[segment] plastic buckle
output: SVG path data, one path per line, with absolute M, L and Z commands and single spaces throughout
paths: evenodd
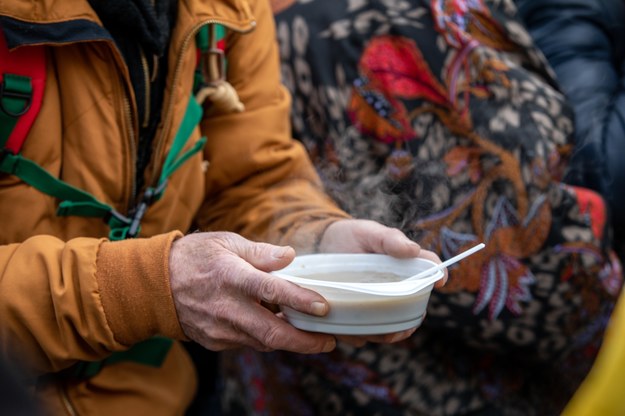
M 136 237 L 140 231 L 141 225 L 141 221 L 148 207 L 148 202 L 142 201 L 138 205 L 127 232 L 127 237 L 132 238 Z
M 6 114 L 12 117 L 16 118 L 21 116 L 25 114 L 30 108 L 32 104 L 32 93 L 23 93 L 23 92 L 7 90 L 5 86 L 5 80 L 4 78 L 1 84 L 0 82 L 0 109 Z M 21 111 L 14 112 L 7 109 L 4 103 L 4 98 L 15 99 L 21 99 L 25 101 L 25 105 Z
M 117 210 L 114 209 L 108 212 L 109 216 L 105 218 L 106 222 L 110 223 L 111 219 L 111 217 L 116 219 L 120 224 L 128 225 L 131 221 L 130 219 L 117 211 Z
M 148 207 L 152 205 L 155 201 L 159 199 L 167 184 L 168 180 L 163 180 L 156 188 L 148 187 L 145 191 L 141 200 L 136 209 L 128 228 L 127 235 L 128 237 L 133 238 L 137 236 L 140 231 L 141 222 L 146 212 Z
M 121 240 L 126 239 L 127 233 L 131 220 L 114 209 L 109 211 L 107 216 L 104 219 L 110 228 L 109 237 L 112 241 L 117 241 Z
M 15 157 L 17 154 L 6 148 L 2 148 L 4 149 L 0 149 L 0 172 L 8 173 L 14 175 L 17 169 L 19 159 Z

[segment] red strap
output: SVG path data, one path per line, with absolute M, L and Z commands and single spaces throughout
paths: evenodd
M 29 110 L 19 118 L 4 147 L 15 154 L 19 153 L 30 129 L 41 107 L 45 87 L 46 75 L 46 64 L 44 47 L 39 45 L 33 46 L 25 46 L 9 51 L 3 32 L 0 27 L 0 84 L 3 80 L 3 74 L 7 73 L 19 75 L 31 78 L 33 88 L 32 101 Z

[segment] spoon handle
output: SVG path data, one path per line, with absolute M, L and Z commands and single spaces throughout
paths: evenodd
M 443 269 L 484 248 L 485 244 L 480 242 L 479 244 L 441 263 L 437 265 L 427 269 L 409 278 L 404 280 L 416 280 L 424 277 Z

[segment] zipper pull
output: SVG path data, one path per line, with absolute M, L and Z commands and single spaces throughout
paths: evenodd
M 244 111 L 244 106 L 234 88 L 226 79 L 226 62 L 224 50 L 218 47 L 217 25 L 211 24 L 208 28 L 208 42 L 201 46 L 200 63 L 200 69 L 203 80 L 203 84 L 195 96 L 198 103 L 203 104 L 207 99 L 212 103 L 206 110 L 210 113 L 223 113 L 240 112 Z
M 211 107 L 207 110 L 210 112 L 222 113 L 239 112 L 243 112 L 245 108 L 233 86 L 225 80 L 219 80 L 203 87 L 196 93 L 196 100 L 201 104 L 208 100 L 211 102 Z

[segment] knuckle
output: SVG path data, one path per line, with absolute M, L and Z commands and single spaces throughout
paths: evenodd
M 236 278 L 239 273 L 234 263 L 222 259 L 219 263 L 214 269 L 214 276 L 217 289 L 220 289 L 235 282 Z
M 399 228 L 395 227 L 387 227 L 389 228 L 389 232 L 393 234 L 397 234 L 398 235 L 403 234 L 401 230 Z
M 261 293 L 262 289 L 261 286 L 261 282 L 257 279 L 253 277 L 249 277 L 245 278 L 241 278 L 238 284 L 244 295 L 256 298 L 261 298 Z
M 254 243 L 249 246 L 249 251 L 251 256 L 257 258 L 261 258 L 266 256 L 267 255 L 267 251 L 270 246 L 268 244 L 262 243 Z
M 225 299 L 217 299 L 212 302 L 212 306 L 209 315 L 213 315 L 208 317 L 209 319 L 211 318 L 216 321 L 219 322 L 229 321 L 231 319 L 231 315 L 230 310 L 231 312 L 230 302 Z
M 269 325 L 265 330 L 260 340 L 264 347 L 274 349 L 279 347 L 282 340 L 282 332 L 280 327 L 275 325 Z
M 404 237 L 404 234 L 400 229 L 396 228 L 390 228 L 389 233 L 388 233 L 392 239 L 399 239 Z
M 269 303 L 275 303 L 278 298 L 280 291 L 279 286 L 278 288 L 278 283 L 275 279 L 271 278 L 262 279 L 259 285 L 259 294 L 261 299 Z

